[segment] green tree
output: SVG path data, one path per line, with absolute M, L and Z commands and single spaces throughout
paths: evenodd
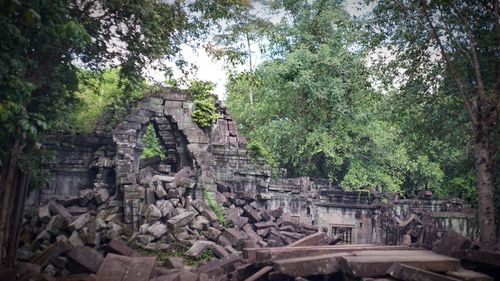
M 500 26 L 498 1 L 412 1 L 397 0 L 377 2 L 374 12 L 372 34 L 376 34 L 374 42 L 379 47 L 390 51 L 391 60 L 382 65 L 386 70 L 386 78 L 394 79 L 404 73 L 402 93 L 408 95 L 434 95 L 441 91 L 450 99 L 460 99 L 469 122 L 471 133 L 470 142 L 473 148 L 479 210 L 481 244 L 486 249 L 494 249 L 496 241 L 493 195 L 494 185 L 493 170 L 498 134 L 498 127 L 500 104 L 499 88 L 500 82 L 498 76 L 499 71 Z M 449 118 L 453 118 L 452 112 L 448 112 Z

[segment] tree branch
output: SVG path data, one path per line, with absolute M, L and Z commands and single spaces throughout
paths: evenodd
M 459 77 L 458 73 L 455 68 L 447 53 L 441 40 L 433 24 L 427 11 L 425 2 L 422 0 L 420 2 L 422 9 L 423 14 L 426 21 L 429 26 L 432 35 L 436 41 L 440 50 L 441 54 L 443 57 L 453 79 L 457 85 L 459 93 L 463 99 L 467 110 L 473 124 L 476 125 L 478 124 L 477 116 L 475 115 L 472 107 L 465 93 L 465 86 Z

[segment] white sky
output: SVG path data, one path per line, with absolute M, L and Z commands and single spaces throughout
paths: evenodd
M 226 70 L 222 61 L 218 61 L 212 60 L 202 47 L 195 49 L 183 44 L 181 54 L 187 62 L 196 65 L 198 69 L 196 73 L 190 77 L 201 80 L 206 80 L 214 82 L 216 86 L 214 93 L 219 97 L 220 101 L 225 99 L 225 85 L 227 81 L 228 72 Z M 345 5 L 346 9 L 351 15 L 356 16 L 366 13 L 372 7 L 366 7 L 362 0 L 346 0 Z M 266 18 L 274 23 L 279 22 L 283 16 L 283 14 L 269 14 L 269 11 L 264 10 L 262 6 L 258 2 L 255 5 L 255 13 Z M 166 78 L 164 72 L 150 69 L 145 73 L 149 76 L 156 82 L 164 82 Z M 255 65 L 257 65 L 262 62 L 257 46 L 253 46 L 254 53 L 252 58 Z M 173 78 L 177 79 L 182 77 L 182 74 L 178 68 L 172 63 L 166 63 L 173 68 Z

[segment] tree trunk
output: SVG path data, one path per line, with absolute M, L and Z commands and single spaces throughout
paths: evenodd
M 17 247 L 18 249 L 18 238 L 21 225 L 25 199 L 27 195 L 28 187 L 28 175 L 23 172 L 18 166 L 18 159 L 12 151 L 7 157 L 2 168 L 0 187 L 0 268 L 11 268 L 15 266 Z
M 494 250 L 496 242 L 495 212 L 493 196 L 493 178 L 490 167 L 491 159 L 490 147 L 487 135 L 481 125 L 481 122 L 475 129 L 475 143 L 474 150 L 476 174 L 479 211 L 479 222 L 481 246 L 483 250 Z

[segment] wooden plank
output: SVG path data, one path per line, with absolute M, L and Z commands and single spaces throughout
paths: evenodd
M 154 257 L 132 257 L 131 261 L 128 268 L 122 281 L 148 281 L 155 266 L 155 262 L 156 258 Z
M 127 257 L 113 254 L 108 254 L 102 263 L 100 268 L 97 273 L 96 280 L 99 281 L 122 281 L 128 268 L 132 258 Z
M 260 270 L 255 273 L 251 276 L 248 278 L 244 280 L 246 281 L 255 281 L 257 280 L 269 272 L 272 271 L 273 267 L 271 266 L 265 266 Z
M 428 271 L 418 268 L 398 263 L 394 263 L 387 271 L 387 274 L 399 280 L 408 281 L 460 281 L 460 280 L 442 275 Z
M 400 255 L 373 255 L 351 256 L 345 256 L 340 258 L 341 270 L 346 274 L 356 277 L 372 277 L 383 276 L 391 265 L 394 263 L 402 263 L 411 266 L 434 272 L 444 272 L 457 270 L 460 266 L 460 261 L 456 259 L 440 255 L 430 251 L 424 253 L 412 254 L 412 250 Z

